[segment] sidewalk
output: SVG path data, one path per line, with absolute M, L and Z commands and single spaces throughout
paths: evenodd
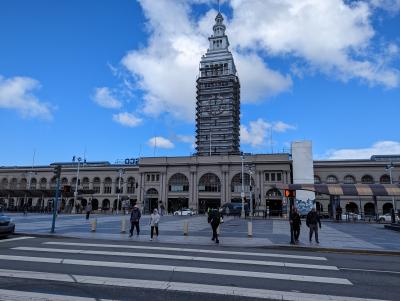
M 319 234 L 320 245 L 314 242 L 310 244 L 308 240 L 308 229 L 303 221 L 300 238 L 300 243 L 296 247 L 324 249 L 384 252 L 400 252 L 400 233 L 385 229 L 383 224 L 368 224 L 323 222 Z M 55 235 L 87 239 L 128 240 L 144 242 L 149 241 L 150 236 L 149 217 L 144 215 L 141 220 L 141 234 L 139 238 L 129 238 L 127 233 L 129 232 L 129 216 L 103 215 L 93 215 L 88 222 L 83 215 L 61 215 L 57 218 Z M 269 220 L 253 219 L 253 237 L 248 238 L 247 226 L 248 220 L 228 217 L 221 226 L 220 245 L 224 246 L 247 247 L 291 247 L 289 243 L 290 239 L 289 222 L 285 220 Z M 211 241 L 211 228 L 204 216 L 195 216 L 191 217 L 181 216 L 165 216 L 161 219 L 159 243 L 168 243 L 208 245 L 216 244 Z M 18 214 L 11 214 L 16 224 L 16 233 L 22 233 L 30 235 L 50 235 L 51 215 L 41 214 L 32 214 L 25 216 Z M 185 220 L 189 223 L 189 236 L 183 236 L 183 224 Z M 126 219 L 126 234 L 121 234 L 121 218 Z M 95 218 L 97 222 L 96 232 L 91 232 L 91 223 Z

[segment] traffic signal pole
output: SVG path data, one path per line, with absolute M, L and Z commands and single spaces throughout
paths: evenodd
M 53 215 L 52 222 L 51 233 L 54 233 L 55 231 L 55 222 L 57 213 L 58 205 L 59 190 L 60 186 L 61 167 L 60 165 L 57 165 L 55 168 L 54 172 L 56 176 L 57 180 L 56 191 L 55 195 L 55 199 L 53 203 Z

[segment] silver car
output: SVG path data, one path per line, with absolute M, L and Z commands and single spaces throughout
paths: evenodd
M 4 213 L 0 212 L 0 237 L 6 237 L 9 235 L 13 234 L 15 230 L 15 225 L 11 218 L 5 215 Z

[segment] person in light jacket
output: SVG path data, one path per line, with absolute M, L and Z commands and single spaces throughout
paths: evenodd
M 154 209 L 153 213 L 151 215 L 150 219 L 151 233 L 151 237 L 150 239 L 152 242 L 153 238 L 154 230 L 155 230 L 157 238 L 158 238 L 159 232 L 159 227 L 158 227 L 160 219 L 160 216 L 157 209 Z

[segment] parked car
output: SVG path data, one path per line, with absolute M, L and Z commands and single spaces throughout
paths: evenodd
M 9 235 L 13 234 L 15 230 L 15 225 L 11 218 L 4 214 L 5 213 L 0 212 L 0 237 L 6 237 Z
M 231 215 L 235 216 L 237 215 L 241 215 L 242 207 L 242 203 L 226 203 L 220 208 L 222 209 L 221 211 L 223 215 Z M 249 208 L 248 204 L 245 204 L 244 210 L 246 215 L 249 215 Z
M 342 220 L 346 220 L 351 221 L 361 220 L 362 218 L 361 214 L 359 214 L 351 212 L 347 212 L 347 213 L 342 214 Z
M 392 217 L 391 213 L 387 213 L 385 214 L 379 215 L 379 216 L 377 221 L 380 222 L 390 222 L 392 221 Z M 399 220 L 399 218 L 397 215 L 396 217 L 396 222 L 400 221 Z
M 188 208 L 184 208 L 181 210 L 176 211 L 175 210 L 174 215 L 191 216 L 195 214 L 193 210 Z

